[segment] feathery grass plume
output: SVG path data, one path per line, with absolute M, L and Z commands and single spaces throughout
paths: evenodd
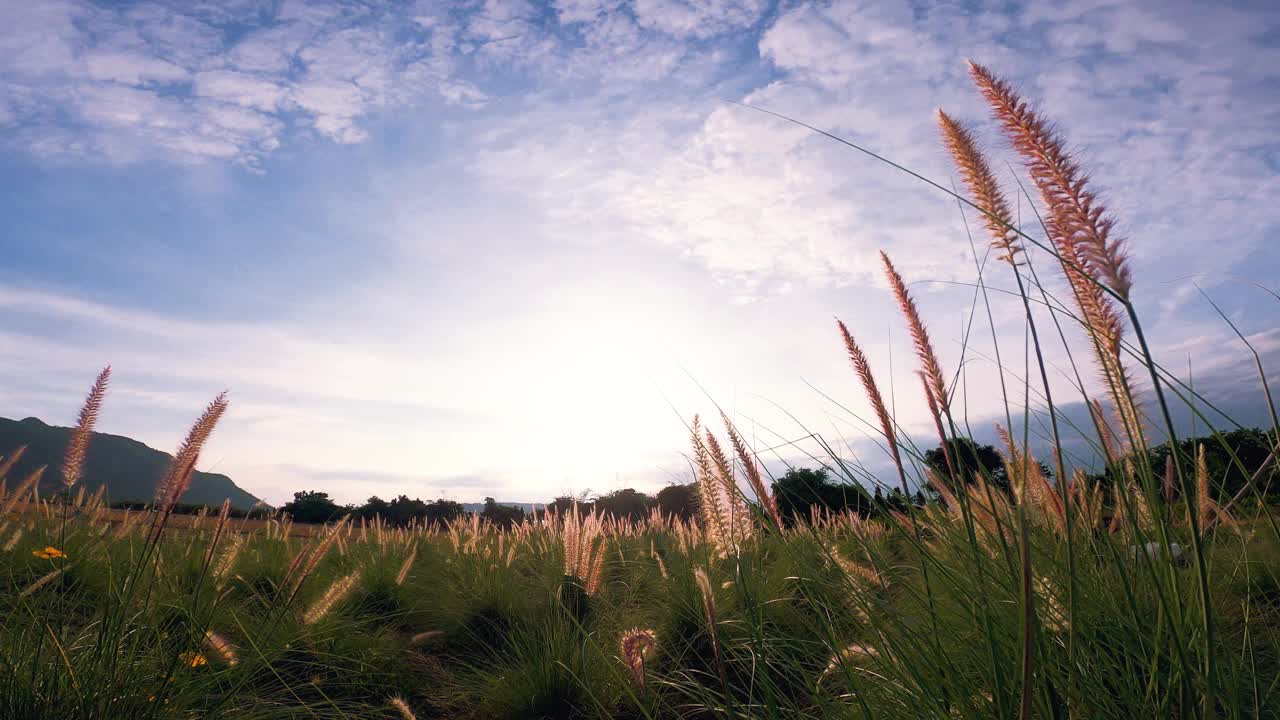
M 349 520 L 349 516 L 345 516 L 332 527 L 321 542 L 307 558 L 305 564 L 301 565 L 301 570 L 294 582 L 291 589 L 290 598 L 295 597 L 302 586 L 315 570 L 318 565 L 322 561 L 338 538 L 343 528 Z
M 15 506 L 36 489 L 46 467 L 42 465 L 27 476 L 14 490 L 11 495 L 7 498 L 3 507 L 0 507 L 0 515 L 6 515 L 13 510 Z
M 1013 265 L 1017 264 L 1017 253 L 1022 250 L 1018 235 L 1012 228 L 1012 213 L 1008 202 L 985 158 L 980 151 L 976 140 L 969 129 L 939 108 L 937 112 L 937 120 L 945 145 L 955 164 L 976 205 L 984 211 L 982 220 L 992 237 L 992 246 L 1003 253 L 998 258 Z
M 695 478 L 698 497 L 698 513 L 702 528 L 708 539 L 718 552 L 725 554 L 732 542 L 728 519 L 729 511 L 723 498 L 724 489 L 715 476 L 707 448 L 703 440 L 699 416 L 695 414 L 691 426 L 691 442 L 694 462 Z
M 162 481 L 158 486 L 154 504 L 163 514 L 167 515 L 185 492 L 190 483 L 200 451 L 228 406 L 227 394 L 225 391 L 214 398 L 191 428 L 172 460 Z
M 643 688 L 645 680 L 644 665 L 644 659 L 646 655 L 655 651 L 657 646 L 657 637 L 655 632 L 651 629 L 634 628 L 623 633 L 620 642 L 620 655 L 630 672 L 637 685 Z
M 973 478 L 973 489 L 968 492 L 969 509 L 976 529 L 980 531 L 979 539 L 987 550 L 993 550 L 997 539 L 1001 537 L 1003 525 L 1000 518 L 1008 517 L 1011 509 L 1004 493 L 992 487 L 980 473 Z M 932 468 L 925 468 L 925 474 L 930 486 L 937 492 L 945 506 L 940 514 L 934 515 L 935 520 L 958 522 L 962 520 L 963 514 L 959 500 L 954 493 Z
M 1019 449 L 1009 432 L 997 422 L 997 433 L 1005 444 L 1006 451 L 1001 453 L 1013 493 L 1018 502 L 1026 506 L 1034 520 L 1062 534 L 1066 532 L 1066 513 L 1061 498 L 1052 486 L 1029 448 Z
M 866 645 L 860 642 L 855 642 L 848 645 L 830 658 L 828 665 L 819 678 L 819 682 L 834 672 L 843 665 L 847 664 L 856 666 L 859 661 L 873 659 L 879 656 L 879 652 L 875 647 Z
M 564 545 L 563 572 L 564 576 L 575 576 L 580 558 L 580 552 L 578 544 L 581 533 L 579 510 L 575 501 L 560 525 Z
M 1109 464 L 1119 461 L 1122 456 L 1113 431 L 1103 411 L 1101 404 L 1097 398 L 1093 398 L 1089 404 L 1089 408 L 1099 432 L 1101 443 L 1106 456 L 1105 461 Z
M 35 581 L 19 593 L 18 599 L 26 598 L 61 576 L 66 572 L 67 567 L 63 567 L 48 573 Z
M 867 358 L 843 322 L 837 318 L 837 325 L 840 332 L 851 362 L 875 413 L 901 481 L 902 489 L 905 495 L 910 495 L 905 472 L 901 459 L 895 431 L 889 414 L 872 372 Z
M 588 595 L 594 595 L 599 586 L 602 574 L 606 546 L 600 514 L 593 512 L 583 518 L 578 506 L 575 502 L 569 513 L 564 518 L 564 561 L 565 575 L 575 579 L 580 583 Z
M 359 580 L 360 574 L 358 570 L 334 581 L 326 591 L 304 615 L 304 624 L 313 624 L 321 620 L 354 589 Z
M 92 509 L 101 509 L 103 505 L 103 500 L 105 496 L 106 486 L 107 485 L 103 484 L 97 488 L 92 496 L 90 496 L 85 506 Z
M 753 455 L 749 451 L 745 443 L 727 416 L 722 412 L 722 418 L 731 444 L 739 461 L 743 467 L 749 483 L 758 500 L 780 532 L 784 527 L 776 500 L 764 482 Z
M 705 615 L 713 641 L 713 648 L 718 658 L 719 654 L 718 644 L 715 640 L 717 636 L 718 617 L 715 598 L 711 588 L 709 579 L 704 568 L 699 567 L 695 571 L 695 581 L 700 590 L 703 600 Z
M 589 565 L 585 588 L 587 595 L 591 596 L 595 595 L 599 588 L 602 580 L 602 572 L 605 564 L 604 559 L 606 542 L 602 541 L 599 546 L 598 552 L 592 559 Z
M 931 416 L 934 421 L 935 428 L 940 441 L 940 445 L 951 481 L 956 485 L 957 489 L 962 489 L 964 478 L 957 472 L 956 465 L 952 459 L 946 432 L 943 426 L 941 413 L 930 381 L 924 372 L 917 373 L 922 382 L 923 390 Z
M 706 458 L 711 461 L 708 471 L 707 483 L 719 506 L 718 516 L 723 520 L 719 535 L 723 543 L 717 550 L 724 556 L 737 548 L 751 536 L 753 527 L 745 501 L 738 490 L 730 462 L 718 440 L 709 429 L 704 429 L 703 436 L 705 440 Z
M 844 555 L 832 543 L 827 543 L 827 558 L 856 584 L 882 587 L 887 584 L 879 572 Z
M 395 583 L 398 587 L 403 585 L 416 559 L 417 547 L 415 544 L 410 553 L 403 562 L 397 574 Z
M 1065 635 L 1071 627 L 1070 618 L 1067 610 L 1059 598 L 1059 591 L 1057 585 L 1048 577 L 1041 575 L 1035 575 L 1033 581 L 1034 592 L 1040 601 L 1035 603 L 1042 625 L 1051 632 L 1057 635 Z
M 943 373 L 926 328 L 919 314 L 917 306 L 907 289 L 904 281 L 885 252 L 881 250 L 880 254 L 886 275 L 892 288 L 896 300 L 907 321 L 915 350 L 934 400 L 945 415 L 949 411 L 949 398 Z
M 294 584 L 291 581 L 315 548 L 314 547 L 311 538 L 308 538 L 294 555 L 281 580 L 280 587 L 288 586 L 290 589 L 290 594 L 292 597 Z M 288 536 L 283 534 L 282 538 L 285 542 L 286 549 L 288 546 Z
M 206 567 L 212 563 L 213 557 L 225 531 L 230 515 L 230 499 L 226 498 L 221 506 L 217 522 L 215 524 L 213 534 L 209 541 L 205 554 L 204 563 Z
M 727 507 L 730 512 L 730 525 L 745 524 L 749 522 L 749 516 L 745 504 L 738 491 L 732 466 L 718 439 L 709 429 L 704 429 L 707 450 L 726 496 Z
M 17 527 L 9 538 L 5 543 L 2 549 L 4 552 L 8 552 L 14 549 L 21 538 L 24 531 L 22 527 Z
M 1123 478 L 1114 485 L 1112 502 L 1114 509 L 1108 532 L 1115 533 L 1127 525 L 1135 526 L 1144 529 L 1151 528 L 1154 517 L 1146 495 L 1137 480 L 1132 459 L 1126 458 L 1123 463 Z M 1134 507 L 1129 507 L 1130 501 Z
M 238 533 L 233 535 L 213 568 L 212 577 L 215 587 L 221 588 L 234 567 L 235 563 L 244 543 L 243 537 Z
M 4 480 L 12 469 L 21 458 L 27 449 L 25 444 L 18 447 L 0 461 L 0 480 Z
M 81 409 L 76 426 L 72 431 L 65 453 L 62 468 L 63 480 L 65 487 L 70 488 L 80 479 L 93 431 L 107 388 L 112 368 L 108 365 L 100 372 Z
M 1234 520 L 1225 509 L 1211 498 L 1209 483 L 1209 473 L 1204 443 L 1199 443 L 1197 447 L 1196 477 L 1199 526 L 1204 533 L 1215 524 L 1222 524 L 1230 527 L 1235 525 Z M 1172 463 L 1172 455 L 1168 459 Z
M 1085 529 L 1092 531 L 1100 527 L 1103 513 L 1103 494 L 1095 483 L 1091 483 L 1084 471 L 1080 468 L 1075 468 L 1068 490 L 1068 496 L 1077 509 L 1073 516 L 1078 522 L 1082 522 Z
M 887 587 L 887 583 L 877 571 L 841 553 L 832 542 L 827 541 L 823 560 L 831 563 L 847 578 L 849 592 L 846 598 L 846 604 L 859 622 L 869 622 L 869 617 L 866 607 L 868 591 Z
M 211 630 L 206 630 L 205 637 L 205 645 L 226 664 L 233 667 L 239 663 L 235 647 L 219 634 Z
M 398 696 L 391 696 L 388 701 L 391 707 L 397 711 L 403 720 L 417 720 L 415 714 L 413 713 L 404 699 Z
M 1132 282 L 1123 240 L 1112 235 L 1115 221 L 1089 186 L 1089 178 L 1066 150 L 1056 129 L 1036 113 L 1012 88 L 1010 84 L 979 64 L 969 61 L 970 74 L 1014 148 L 1023 158 L 1049 212 L 1048 227 L 1056 245 L 1069 251 L 1070 259 L 1080 258 L 1083 269 L 1103 278 L 1116 294 L 1127 300 Z
M 418 633 L 412 636 L 409 643 L 414 646 L 420 646 L 444 635 L 444 632 L 439 630 L 432 630 Z
M 1088 178 L 1066 150 L 1058 132 L 1042 118 L 1008 84 L 985 67 L 969 61 L 970 74 L 1016 152 L 1021 155 L 1048 211 L 1046 225 L 1050 238 L 1062 259 L 1062 267 L 1093 341 L 1104 379 L 1128 435 L 1141 437 L 1141 416 L 1135 402 L 1134 384 L 1121 359 L 1124 322 L 1112 299 L 1094 280 L 1104 281 L 1121 299 L 1128 299 L 1132 281 L 1122 240 L 1110 237 L 1114 221 L 1089 187 Z

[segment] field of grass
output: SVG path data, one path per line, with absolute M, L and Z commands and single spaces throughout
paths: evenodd
M 870 410 L 865 419 L 896 471 L 875 481 L 907 498 L 927 486 L 928 501 L 789 524 L 781 515 L 759 461 L 726 417 L 722 436 L 692 420 L 690 454 L 700 505 L 696 523 L 655 516 L 640 522 L 576 513 L 535 517 L 503 530 L 471 518 L 443 528 L 335 524 L 302 534 L 284 517 L 248 524 L 217 515 L 179 521 L 172 513 L 227 402 L 217 397 L 180 447 L 150 509 L 120 517 L 75 489 L 110 370 L 95 383 L 66 452 L 64 491 L 26 506 L 40 477 L 11 478 L 0 502 L 0 718 L 938 718 L 1280 718 L 1280 523 L 1265 503 L 1280 428 L 1259 361 L 1260 403 L 1275 424 L 1270 459 L 1260 467 L 1244 467 L 1215 431 L 1206 442 L 1222 444 L 1247 483 L 1228 494 L 1203 455 L 1174 449 L 1161 468 L 1149 460 L 1153 438 L 1177 440 L 1170 406 L 1209 406 L 1151 355 L 1130 295 L 1135 281 L 1109 216 L 1053 128 L 987 69 L 973 65 L 972 77 L 1026 168 L 1045 217 L 1034 233 L 1015 226 L 1006 197 L 968 129 L 939 112 L 939 125 L 966 192 L 957 198 L 991 236 L 980 273 L 1004 274 L 1026 319 L 1025 368 L 1002 363 L 1004 487 L 969 466 L 948 441 L 965 436 L 954 380 L 942 367 L 905 281 L 885 254 L 885 277 L 901 308 L 945 463 L 927 466 L 882 399 L 873 371 L 849 327 L 837 326 Z M 1081 401 L 1094 408 L 1091 428 L 1061 425 L 1043 352 L 1063 351 Z M 1061 271 L 1057 286 L 1035 270 L 1032 254 Z M 833 450 L 822 461 L 847 480 L 855 475 Z M 1100 460 L 1095 467 L 1065 450 L 1083 441 Z M 1032 458 L 1032 423 L 1052 450 Z M 981 318 L 987 281 L 980 277 L 974 298 Z
M 139 516 L 148 514 L 149 510 L 140 511 L 115 507 L 102 507 L 95 510 L 95 520 L 106 526 L 117 528 L 124 525 L 140 522 Z M 197 512 L 184 514 L 173 513 L 166 522 L 167 531 L 180 533 L 201 529 L 207 522 L 204 513 Z M 281 526 L 279 520 L 254 517 L 229 519 L 230 526 L 238 533 L 253 533 Z M 33 519 L 53 517 L 57 512 L 48 503 L 21 501 L 14 504 L 11 512 L 20 516 L 28 516 Z M 281 527 L 292 537 L 309 538 L 325 534 L 327 526 L 317 524 L 290 522 Z M 71 510 L 72 517 L 81 517 L 86 511 L 82 505 Z
M 1023 647 L 1031 644 L 1034 717 L 1180 717 L 1196 713 L 1213 667 L 1217 715 L 1261 718 L 1280 707 L 1280 545 L 1265 524 L 1213 532 L 1207 554 L 1216 629 L 1212 659 L 1202 654 L 1195 570 L 1182 563 L 1131 552 L 1132 534 L 1076 529 L 1071 555 L 1058 530 L 1033 524 L 1029 534 L 1034 559 L 1032 637 L 1022 635 L 1024 603 L 1013 512 L 993 534 L 935 509 L 881 523 L 848 516 L 777 532 L 763 525 L 727 548 L 697 528 L 655 519 L 639 524 L 598 520 L 534 522 L 504 533 L 474 521 L 436 530 L 339 526 L 320 539 L 295 538 L 279 522 L 247 534 L 207 517 L 200 527 L 148 544 L 148 523 L 112 524 L 89 508 L 64 525 L 51 505 L 51 516 L 6 521 L 0 569 L 0 716 L 9 718 L 232 717 L 411 717 L 391 704 L 396 697 L 418 718 L 651 717 L 1016 717 L 1022 696 Z

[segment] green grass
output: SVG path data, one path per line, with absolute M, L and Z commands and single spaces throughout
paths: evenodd
M 799 527 L 786 535 L 764 534 L 722 559 L 705 542 L 684 549 L 665 526 L 651 524 L 610 536 L 602 588 L 590 597 L 562 573 L 561 540 L 555 528 L 525 528 L 501 540 L 516 547 L 509 567 L 492 529 L 455 529 L 460 546 L 442 532 L 386 531 L 383 544 L 348 529 L 289 605 L 278 585 L 303 540 L 251 535 L 221 591 L 202 570 L 214 522 L 191 534 L 168 536 L 150 549 L 135 535 L 113 540 L 111 529 L 87 519 L 62 523 L 55 517 L 8 518 L 26 528 L 21 539 L 0 561 L 0 716 L 17 718 L 220 717 L 234 718 L 397 717 L 386 699 L 403 695 L 420 718 L 701 717 L 1016 717 L 1021 693 L 1021 601 L 1016 542 L 973 542 L 963 524 L 933 513 L 920 540 L 904 525 L 862 538 L 844 528 Z M 1077 533 L 1074 612 L 1067 613 L 1071 566 L 1061 537 L 1037 526 L 1029 534 L 1036 559 L 1033 717 L 1193 717 L 1206 682 L 1198 639 L 1195 572 L 1172 562 L 1134 560 L 1130 533 Z M 1280 707 L 1280 545 L 1260 519 L 1244 531 L 1217 530 L 1206 541 L 1216 624 L 1216 711 L 1222 717 L 1263 717 Z M 620 635 L 634 626 L 656 630 L 658 650 L 645 659 L 645 685 L 637 686 L 617 655 Z M 307 626 L 301 618 L 334 579 L 359 570 L 359 586 L 320 621 Z M 714 642 L 693 572 L 708 571 L 718 617 Z M 202 641 L 210 628 L 236 648 L 232 666 Z M 879 572 L 879 584 L 844 572 L 833 552 Z M 830 663 L 839 650 L 856 642 L 876 653 Z M 403 586 L 394 579 L 411 545 L 418 556 Z M 24 598 L 20 592 L 55 568 L 66 572 Z M 32 555 L 52 544 L 67 557 L 43 560 Z M 434 629 L 441 633 L 416 646 L 410 637 Z M 651 545 L 663 556 L 667 578 L 650 552 Z M 1186 527 L 1171 526 L 1176 539 L 1185 542 Z M 1072 665 L 1065 647 L 1069 633 L 1074 644 Z

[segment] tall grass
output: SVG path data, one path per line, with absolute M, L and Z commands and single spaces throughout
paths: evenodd
M 1193 458 L 1172 443 L 1168 463 L 1155 467 L 1148 452 L 1155 437 L 1176 440 L 1169 405 L 1183 402 L 1195 414 L 1209 402 L 1170 375 L 1150 354 L 1131 297 L 1141 291 L 1107 211 L 1057 131 L 994 73 L 973 64 L 972 77 L 1011 146 L 1025 160 L 1045 221 L 1032 231 L 1015 224 L 1006 194 L 968 126 L 939 111 L 943 145 L 954 160 L 964 195 L 925 179 L 976 216 L 1014 284 L 1036 368 L 1022 376 L 1001 365 L 1005 411 L 1000 430 L 1008 491 L 964 456 L 968 424 L 906 281 L 884 254 L 884 271 L 913 342 L 921 385 L 945 462 L 932 468 L 885 403 L 853 329 L 838 321 L 838 337 L 869 403 L 894 475 L 874 481 L 908 496 L 930 487 L 929 502 L 874 506 L 872 516 L 818 514 L 796 520 L 783 516 L 759 459 L 723 412 L 727 446 L 695 417 L 691 425 L 691 457 L 700 508 L 693 523 L 657 515 L 639 522 L 580 512 L 532 517 L 505 532 L 472 517 L 446 526 L 389 527 L 381 522 L 339 523 L 314 536 L 298 537 L 282 516 L 253 531 L 223 511 L 180 530 L 168 524 L 206 442 L 228 405 L 224 394 L 210 404 L 180 447 L 149 510 L 121 518 L 106 512 L 101 495 L 71 494 L 108 384 L 105 370 L 90 395 L 63 465 L 64 492 L 40 499 L 38 471 L 4 491 L 0 511 L 0 717 L 25 718 L 1126 718 L 1280 717 L 1280 531 L 1262 485 L 1277 452 L 1259 467 L 1234 466 L 1252 480 L 1237 496 L 1224 498 L 1199 449 Z M 1069 357 L 1092 425 L 1069 427 L 1049 386 L 1046 356 L 1054 335 Z M 1029 435 L 1037 403 L 1049 422 L 1051 473 L 1042 470 Z M 1065 449 L 1081 439 L 1105 459 L 1099 479 Z M 834 452 L 820 462 L 850 481 L 867 472 Z M 1065 280 L 1063 295 L 1035 269 L 1047 260 Z M 1096 367 L 1092 384 L 1074 365 L 1080 347 Z M 0 479 L 12 469 L 16 448 L 0 465 Z M 1219 431 L 1206 439 L 1231 449 Z

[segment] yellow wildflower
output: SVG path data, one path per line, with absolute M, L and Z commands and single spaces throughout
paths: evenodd
M 60 550 L 52 546 L 48 546 L 42 550 L 37 550 L 33 551 L 33 556 L 43 559 L 50 559 L 67 558 L 66 554 Z
M 184 652 L 180 657 L 181 663 L 194 667 L 204 666 L 208 664 L 207 658 L 203 655 L 199 653 Z

